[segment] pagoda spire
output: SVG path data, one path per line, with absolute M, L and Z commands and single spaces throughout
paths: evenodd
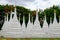
M 39 29 L 41 28 L 40 25 L 38 18 L 38 9 L 36 12 L 36 19 L 34 23 L 34 28 Z
M 29 22 L 27 23 L 30 23 L 30 12 L 29 15 Z
M 25 25 L 25 16 L 23 14 L 23 21 L 22 28 L 26 29 L 24 28 L 26 28 Z
M 50 23 L 49 27 L 52 27 L 52 18 L 50 16 Z
M 54 13 L 54 20 L 53 24 L 57 23 L 56 17 L 56 13 Z
M 43 28 L 48 27 L 48 25 L 46 21 L 46 15 L 45 18 L 43 25 Z
M 27 29 L 30 30 L 34 29 L 33 28 L 33 23 L 30 22 L 30 12 L 29 14 L 29 20 L 27 25 Z
M 58 25 L 56 18 L 56 10 L 54 10 L 54 18 L 53 27 L 57 27 Z

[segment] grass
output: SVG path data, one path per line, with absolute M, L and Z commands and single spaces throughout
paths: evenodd
M 60 38 L 0 38 L 0 40 L 60 40 Z

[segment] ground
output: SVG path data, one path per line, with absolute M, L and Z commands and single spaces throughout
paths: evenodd
M 0 38 L 0 40 L 60 40 L 60 38 Z

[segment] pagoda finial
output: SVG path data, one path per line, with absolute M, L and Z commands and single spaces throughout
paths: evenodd
M 30 12 L 29 14 L 29 23 L 30 21 Z

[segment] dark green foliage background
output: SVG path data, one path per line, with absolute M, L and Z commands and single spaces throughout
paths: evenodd
M 60 7 L 58 6 L 53 5 L 52 7 L 44 9 L 44 11 L 43 11 L 40 9 L 38 13 L 38 19 L 41 24 L 41 20 L 40 22 L 41 18 L 43 21 L 45 19 L 45 15 L 46 17 L 46 21 L 48 24 L 49 26 L 50 24 L 50 18 L 53 18 L 51 20 L 53 24 L 54 18 L 54 10 L 56 10 L 56 19 L 59 24 L 59 19 L 60 11 Z M 31 16 L 30 21 L 34 24 L 36 18 L 36 14 L 33 13 L 37 11 L 35 10 L 33 10 L 33 11 L 22 6 L 16 6 L 17 11 L 16 9 L 17 12 L 16 15 L 17 13 L 17 18 L 21 25 L 22 25 L 23 21 L 23 17 L 24 15 L 25 19 L 26 28 L 28 23 L 29 17 L 29 12 L 30 14 L 30 18 Z M 0 15 L 2 15 L 2 17 L 6 17 L 8 13 L 8 20 L 10 20 L 11 11 L 12 12 L 14 12 L 14 8 L 16 8 L 12 5 L 10 5 L 6 4 L 8 5 L 0 5 Z M 42 23 L 41 25 L 40 23 L 41 27 L 43 27 L 43 25 L 44 21 Z M 1 30 L 1 26 L 0 24 L 0 28 Z M 19 19 L 20 17 L 20 21 Z M 4 20 L 4 19 L 3 18 L 3 20 Z M 3 23 L 4 25 L 4 22 Z

